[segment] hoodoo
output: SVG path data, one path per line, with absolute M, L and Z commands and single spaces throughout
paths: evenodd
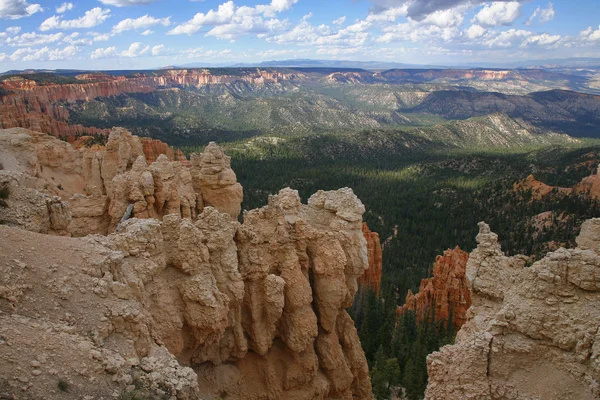
M 9 195 L 0 209 L 4 226 L 0 226 L 0 357 L 0 392 L 12 398 L 151 398 L 162 396 L 189 399 L 225 397 L 229 399 L 370 399 L 372 395 L 368 366 L 353 322 L 345 309 L 351 306 L 360 278 L 368 267 L 367 247 L 362 225 L 363 205 L 350 189 L 317 192 L 303 205 L 296 190 L 284 189 L 269 198 L 267 206 L 244 213 L 244 223 L 237 222 L 242 192 L 226 156 L 216 144 L 209 144 L 203 154 L 194 156 L 189 167 L 160 154 L 149 166 L 138 138 L 122 130 L 113 131 L 105 149 L 75 149 L 58 139 L 21 130 L 0 131 L 0 151 L 4 160 L 0 183 Z M 133 205 L 133 217 L 121 223 L 119 232 L 76 238 L 38 233 L 83 234 L 86 228 L 112 232 L 127 205 Z M 68 193 L 69 202 L 49 194 Z

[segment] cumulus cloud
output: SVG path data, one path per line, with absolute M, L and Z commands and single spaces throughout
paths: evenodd
M 31 4 L 24 0 L 0 0 L 0 18 L 5 19 L 17 19 L 30 16 L 36 13 L 44 11 L 40 4 Z
M 99 59 L 115 57 L 117 54 L 117 48 L 113 46 L 114 47 L 102 48 L 98 48 L 93 51 L 90 56 L 91 60 Z
M 499 34 L 492 37 L 485 42 L 486 45 L 490 47 L 497 47 L 506 48 L 515 46 L 520 43 L 526 38 L 533 35 L 531 31 L 511 29 L 506 31 L 500 32 Z
M 533 35 L 526 38 L 523 42 L 521 46 L 525 47 L 533 45 L 545 46 L 549 46 L 553 45 L 557 43 L 561 40 L 561 35 L 550 35 L 545 33 L 538 35 Z
M 56 7 L 56 13 L 62 14 L 69 10 L 72 10 L 74 6 L 73 4 L 69 2 L 64 2 L 66 3 L 63 3 L 59 6 Z
M 23 34 L 11 37 L 7 37 L 4 41 L 5 45 L 13 47 L 26 47 L 44 45 L 60 41 L 66 36 L 62 33 L 50 34 L 40 34 L 33 32 L 28 33 L 23 33 Z
M 595 30 L 591 27 L 589 27 L 585 30 L 580 32 L 580 38 L 585 41 L 590 41 L 594 42 L 596 41 L 600 41 L 600 25 L 597 30 Z
M 152 26 L 159 25 L 168 26 L 171 24 L 170 17 L 164 18 L 156 18 L 148 15 L 144 15 L 136 19 L 127 18 L 127 19 L 121 21 L 113 27 L 113 32 L 118 33 L 125 31 L 131 30 L 146 29 Z
M 164 54 L 166 51 L 166 47 L 162 44 L 160 44 L 152 47 L 151 52 L 152 56 L 156 56 Z
M 152 30 L 148 29 L 144 31 L 141 34 L 141 35 L 146 36 L 150 35 L 154 33 Z
M 485 27 L 490 27 L 502 25 L 509 25 L 519 17 L 521 4 L 515 0 L 510 2 L 494 2 L 490 4 L 486 4 L 475 16 L 472 22 Z
M 469 39 L 475 39 L 480 37 L 484 35 L 486 30 L 486 29 L 477 24 L 473 24 L 472 26 L 465 31 L 466 35 Z
M 552 3 L 550 2 L 547 7 L 543 9 L 539 6 L 536 9 L 532 15 L 525 23 L 527 26 L 531 25 L 536 18 L 541 23 L 547 22 L 551 20 L 555 17 L 555 11 Z
M 118 7 L 129 6 L 147 5 L 152 3 L 156 0 L 98 0 L 102 3 L 106 5 L 110 5 Z
M 53 16 L 43 21 L 38 30 L 45 31 L 56 29 L 64 29 L 62 30 L 75 29 L 90 28 L 101 24 L 110 17 L 110 9 L 102 9 L 97 7 L 85 12 L 84 16 L 77 19 L 69 20 L 63 20 L 61 16 Z
M 333 19 L 333 24 L 336 25 L 342 25 L 346 20 L 346 16 L 341 16 L 343 17 L 338 18 L 334 20 Z
M 46 46 L 40 49 L 22 48 L 14 52 L 9 58 L 13 61 L 54 61 L 71 59 L 78 53 L 79 49 L 75 46 L 70 45 L 62 49 L 52 49 Z
M 457 6 L 472 4 L 473 5 L 483 4 L 489 2 L 486 0 L 369 0 L 374 4 L 373 9 L 374 12 L 380 12 L 392 8 L 401 7 L 405 7 L 407 11 L 407 16 L 414 20 L 420 21 L 433 12 L 451 9 Z M 511 2 L 515 0 L 499 0 L 498 2 Z M 518 0 L 522 2 L 526 0 Z
M 137 57 L 144 55 L 150 51 L 150 46 L 144 46 L 142 43 L 138 42 L 134 42 L 136 43 L 132 43 L 128 49 L 121 52 L 120 54 L 122 57 L 126 57 L 130 58 Z
M 189 35 L 197 33 L 204 27 L 212 27 L 206 34 L 206 36 L 213 36 L 219 39 L 225 39 L 234 40 L 239 37 L 248 34 L 265 35 L 284 30 L 289 24 L 287 20 L 282 21 L 276 18 L 274 18 L 275 14 L 287 10 L 299 0 L 272 0 L 270 4 L 266 5 L 256 5 L 255 7 L 241 6 L 236 6 L 234 2 L 230 0 L 218 6 L 217 10 L 212 9 L 205 13 L 198 13 L 190 20 L 177 26 L 167 33 L 173 35 L 185 34 Z

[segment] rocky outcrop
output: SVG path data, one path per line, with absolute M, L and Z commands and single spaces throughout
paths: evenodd
M 532 198 L 539 200 L 552 193 L 562 196 L 568 196 L 574 194 L 589 197 L 593 199 L 600 199 L 600 168 L 599 166 L 597 172 L 594 174 L 584 178 L 577 184 L 571 188 L 567 188 L 551 186 L 535 179 L 534 175 L 529 175 L 525 180 L 518 182 L 513 185 L 513 191 L 520 192 L 531 191 Z
M 382 248 L 379 236 L 379 234 L 375 232 L 371 232 L 366 223 L 363 223 L 363 234 L 367 244 L 368 262 L 368 268 L 361 277 L 360 280 L 361 285 L 365 285 L 371 287 L 379 298 L 382 275 Z
M 537 180 L 531 173 L 525 180 L 518 182 L 513 185 L 513 190 L 516 192 L 531 192 L 531 198 L 537 200 L 541 199 L 551 193 L 555 193 L 561 195 L 569 195 L 573 192 L 573 188 L 568 188 L 556 187 L 548 185 L 542 182 Z
M 0 208 L 0 218 L 6 224 L 18 226 L 37 232 L 84 236 L 91 233 L 106 234 L 115 230 L 131 204 L 133 217 L 162 219 L 166 215 L 174 213 L 195 220 L 206 204 L 237 219 L 240 212 L 243 190 L 230 166 L 230 160 L 216 144 L 210 143 L 203 154 L 192 156 L 193 163 L 179 161 L 182 155 L 156 141 L 144 141 L 122 128 L 113 128 L 105 146 L 80 147 L 75 149 L 68 143 L 48 135 L 17 128 L 0 131 L 0 151 L 4 169 L 0 171 L 0 184 L 11 193 L 6 201 L 7 207 Z M 157 160 L 149 164 L 145 159 L 148 153 Z M 57 219 L 59 210 L 70 217 Z M 169 155 L 179 159 L 173 162 Z
M 600 366 L 597 361 L 600 355 L 600 315 L 598 309 L 600 299 L 600 219 L 592 219 L 582 225 L 576 249 L 558 249 L 527 268 L 524 256 L 507 257 L 501 250 L 497 237 L 485 223 L 480 223 L 480 231 L 477 237 L 478 247 L 470 254 L 466 274 L 471 291 L 473 304 L 468 313 L 468 320 L 459 332 L 454 345 L 444 347 L 428 357 L 429 382 L 426 393 L 426 399 L 470 398 L 483 399 L 582 399 L 600 398 Z
M 415 312 L 418 321 L 422 321 L 428 318 L 446 322 L 446 327 L 451 318 L 454 332 L 458 331 L 466 321 L 467 311 L 471 305 L 471 297 L 467 283 L 465 272 L 469 254 L 457 247 L 453 250 L 446 250 L 443 255 L 436 258 L 432 278 L 422 279 L 418 294 L 414 294 L 409 290 L 404 305 L 398 309 L 398 314 L 403 314 L 409 310 Z
M 103 398 L 124 396 L 144 398 L 171 396 L 183 399 L 354 399 L 372 398 L 367 364 L 353 322 L 345 310 L 352 303 L 358 280 L 368 266 L 366 243 L 362 231 L 363 206 L 350 189 L 315 193 L 304 206 L 296 190 L 284 189 L 263 208 L 246 212 L 243 224 L 207 205 L 194 222 L 175 213 L 156 219 L 130 219 L 123 223 L 118 234 L 80 238 L 65 238 L 39 234 L 0 225 L 0 298 L 0 370 L 2 394 L 32 398 Z

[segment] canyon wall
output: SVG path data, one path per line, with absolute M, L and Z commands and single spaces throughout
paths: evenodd
M 69 125 L 69 111 L 61 103 L 72 103 L 78 101 L 88 101 L 95 98 L 115 96 L 124 93 L 149 93 L 161 89 L 175 88 L 185 86 L 193 86 L 197 87 L 216 84 L 228 84 L 236 82 L 243 82 L 253 85 L 275 84 L 291 80 L 302 79 L 304 75 L 297 73 L 284 73 L 270 70 L 252 69 L 239 74 L 216 75 L 207 70 L 170 70 L 158 75 L 150 75 L 138 74 L 132 77 L 118 76 L 103 74 L 84 74 L 76 76 L 82 83 L 56 84 L 37 84 L 35 81 L 18 76 L 5 79 L 0 82 L 0 87 L 9 93 L 0 98 L 0 128 L 21 127 L 58 136 L 91 135 L 107 135 L 110 130 L 84 126 L 77 124 Z
M 471 254 L 467 263 L 466 274 L 472 297 L 472 306 L 467 313 L 467 321 L 457 335 L 456 343 L 430 355 L 427 359 L 429 378 L 425 399 L 438 400 L 466 398 L 503 400 L 508 399 L 582 400 L 600 397 L 600 312 L 600 219 L 591 219 L 582 225 L 576 249 L 558 249 L 526 268 L 527 258 L 522 256 L 507 257 L 501 250 L 497 235 L 491 232 L 487 224 L 481 223 L 477 238 L 478 246 Z
M 419 292 L 415 295 L 409 289 L 404 306 L 398 308 L 398 315 L 410 310 L 416 313 L 417 320 L 422 321 L 428 318 L 447 323 L 451 318 L 454 332 L 458 331 L 466 321 L 467 311 L 471 305 L 471 297 L 466 278 L 466 267 L 469 254 L 458 247 L 452 250 L 446 250 L 442 256 L 438 256 L 434 265 L 433 277 L 421 281 Z
M 187 166 L 161 155 L 148 166 L 140 139 L 121 129 L 113 130 L 105 148 L 77 149 L 51 136 L 17 129 L 0 131 L 0 182 L 7 195 L 0 206 L 0 331 L 0 394 L 9 398 L 151 398 L 261 400 L 372 399 L 368 367 L 353 321 L 347 313 L 369 261 L 362 221 L 364 206 L 349 188 L 316 192 L 304 205 L 296 190 L 284 189 L 269 198 L 267 206 L 244 213 L 244 223 L 238 223 L 242 190 L 222 149 L 210 143 L 203 154 L 194 155 Z M 111 234 L 78 238 L 58 236 L 74 234 L 73 223 L 78 230 L 105 228 Z M 131 208 L 132 218 L 120 220 L 124 210 Z M 68 196 L 68 202 L 50 192 Z

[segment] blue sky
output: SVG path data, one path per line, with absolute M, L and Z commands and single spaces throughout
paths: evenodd
M 149 68 L 188 63 L 251 62 L 278 59 L 303 58 L 386 61 L 448 65 L 470 62 L 501 62 L 549 58 L 600 57 L 600 0 L 530 0 L 522 1 L 440 0 L 100 0 L 0 0 L 0 70 L 34 68 L 124 69 Z

